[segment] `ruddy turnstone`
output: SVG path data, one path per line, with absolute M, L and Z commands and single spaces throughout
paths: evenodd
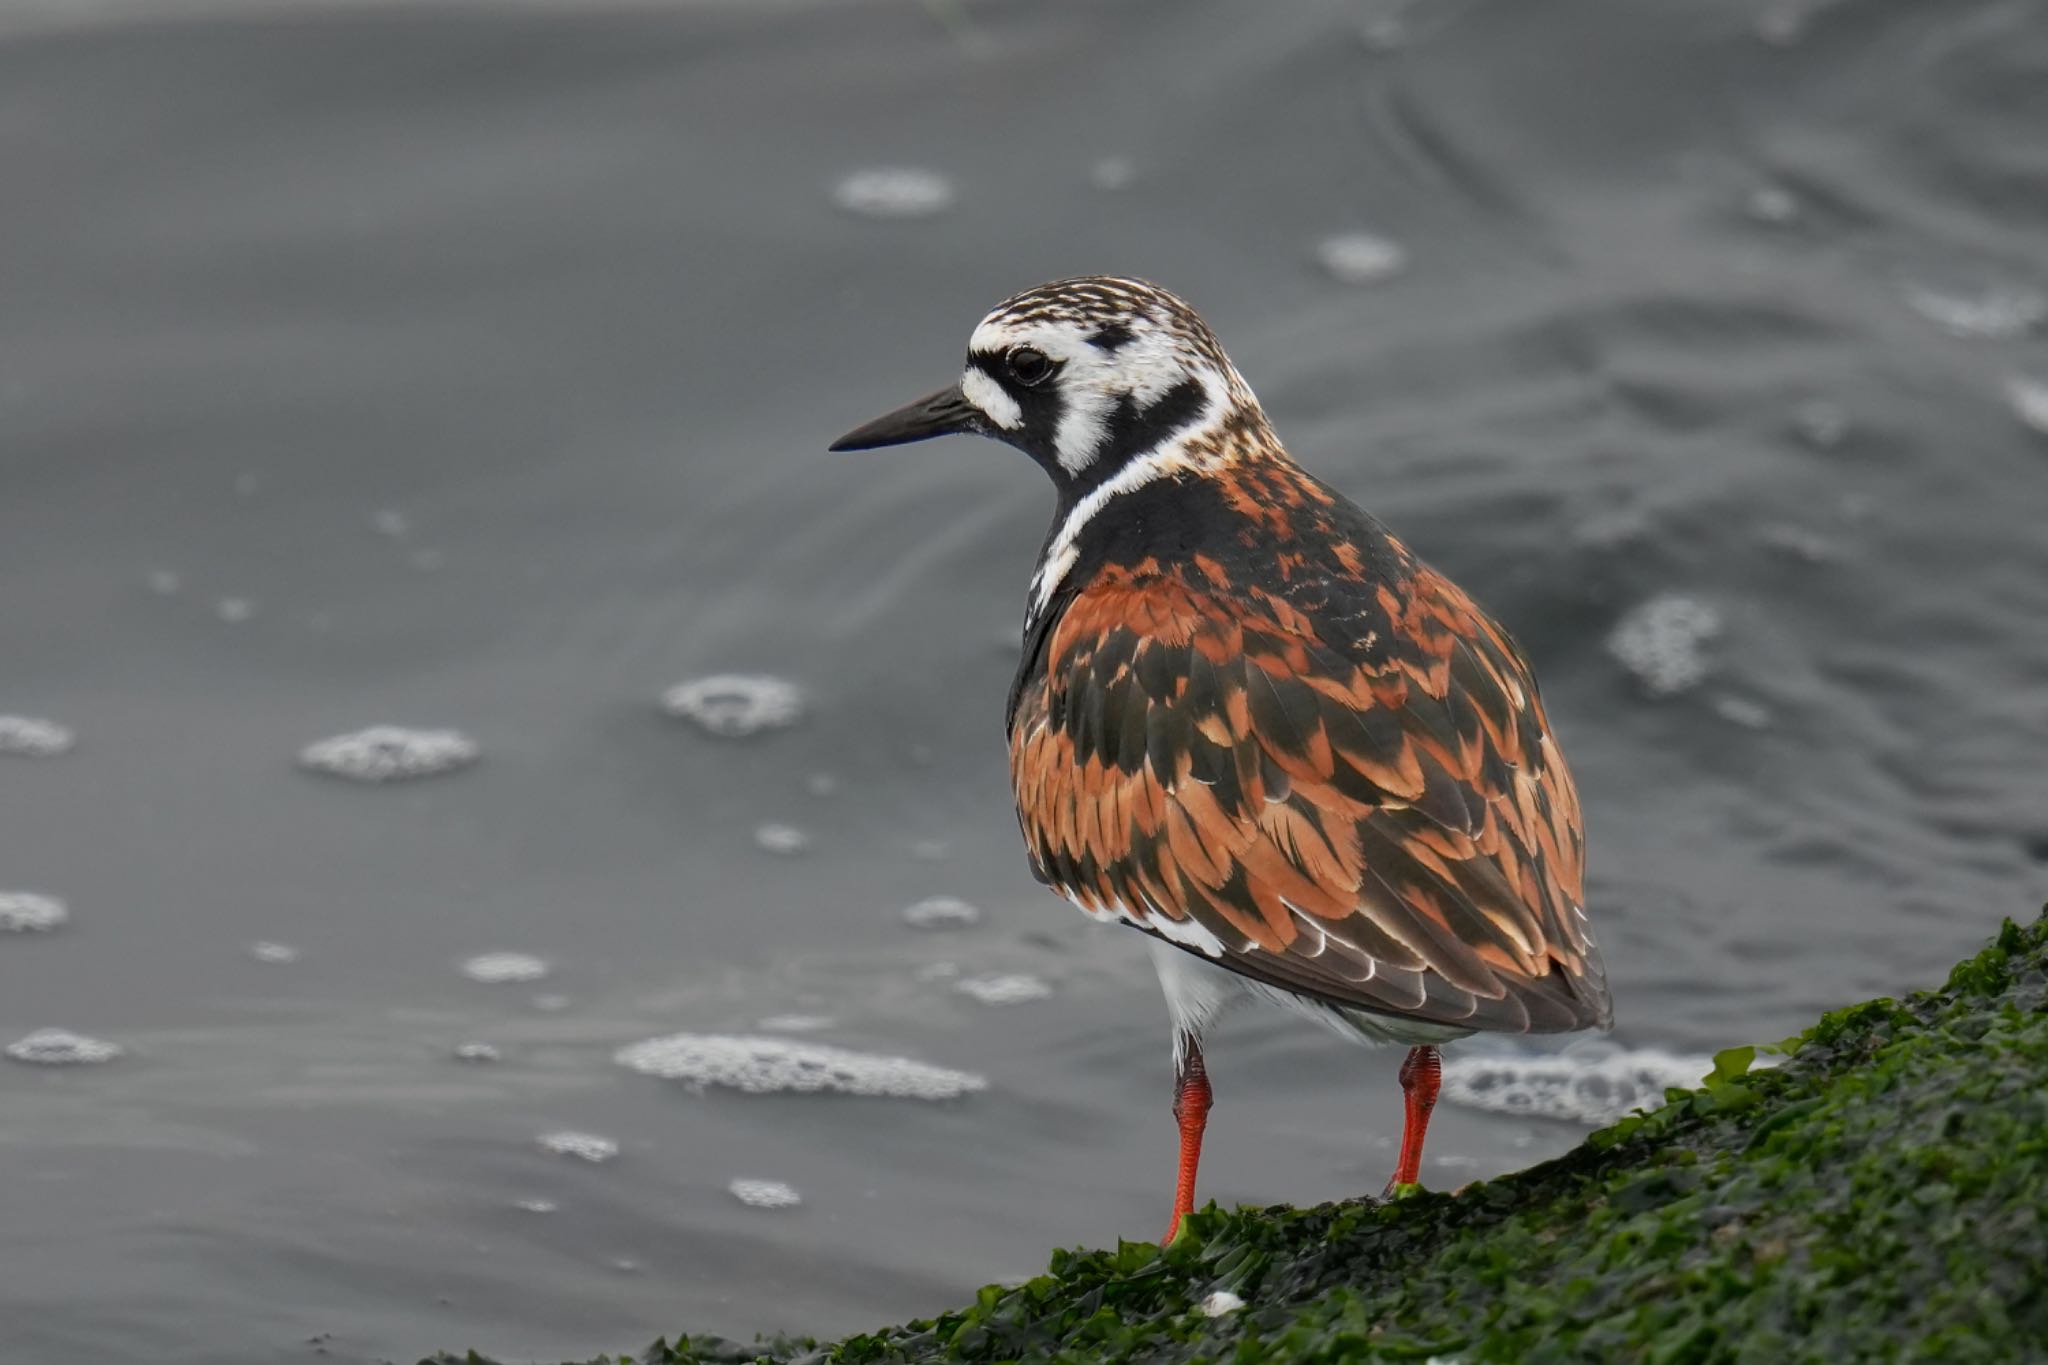
M 975 329 L 959 381 L 841 437 L 832 450 L 862 450 L 960 432 L 996 437 L 1029 454 L 1055 481 L 1058 507 L 1029 589 L 1021 658 L 1007 713 L 1014 798 L 1034 874 L 1087 914 L 1147 933 L 1171 1016 L 1180 1161 L 1170 1240 L 1190 1209 L 1211 1091 L 1200 1042 L 1227 1005 L 1252 995 L 1304 1012 L 1359 1041 L 1403 1043 L 1404 1137 L 1389 1191 L 1415 1182 L 1439 1079 L 1438 1045 L 1480 1031 L 1540 1034 L 1609 1025 L 1612 1003 L 1584 912 L 1581 808 L 1525 656 L 1504 628 L 1370 516 L 1295 464 L 1208 326 L 1179 298 L 1142 280 L 1088 276 L 1041 285 L 999 304 Z

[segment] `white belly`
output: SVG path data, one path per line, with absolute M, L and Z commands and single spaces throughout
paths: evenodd
M 1200 1039 L 1213 1019 L 1245 1000 L 1262 1001 L 1312 1019 L 1356 1043 L 1411 1046 L 1441 1044 L 1470 1036 L 1474 1030 L 1357 1009 L 1347 1009 L 1271 987 L 1231 971 L 1208 958 L 1156 939 L 1147 941 L 1173 1023 L 1175 1066 L 1179 1065 L 1187 1038 Z

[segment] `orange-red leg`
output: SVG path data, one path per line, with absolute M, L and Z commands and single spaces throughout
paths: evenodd
M 1438 1049 L 1433 1046 L 1416 1046 L 1410 1050 L 1399 1071 L 1399 1078 L 1404 1091 L 1404 1124 L 1402 1145 L 1396 1170 L 1386 1192 L 1390 1196 L 1398 1186 L 1417 1183 L 1426 1131 L 1439 1092 L 1441 1067 Z
M 1162 1244 L 1169 1243 L 1177 1235 L 1183 1216 L 1193 1211 L 1197 1173 L 1207 1115 L 1212 1105 L 1212 1094 L 1198 1041 L 1186 1037 L 1184 1054 L 1178 1068 L 1172 1112 L 1179 1128 L 1180 1144 L 1179 1169 L 1172 1221 Z

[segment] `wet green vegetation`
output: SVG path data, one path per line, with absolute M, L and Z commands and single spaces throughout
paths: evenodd
M 1701 1086 L 1599 1132 L 1567 1156 L 1495 1181 L 1396 1201 L 1198 1213 L 1175 1246 L 1056 1252 L 1047 1273 L 1019 1286 L 984 1288 L 972 1304 L 937 1317 L 834 1342 L 737 1343 L 694 1335 L 619 1360 L 659 1365 L 764 1359 L 780 1362 L 1065 1361 L 1641 1361 L 1645 1363 L 2048 1359 L 2048 914 L 2025 929 L 2011 924 L 1935 992 L 1844 1008 L 1776 1048 L 1728 1050 Z M 1244 1300 L 1212 1316 L 1218 1293 Z

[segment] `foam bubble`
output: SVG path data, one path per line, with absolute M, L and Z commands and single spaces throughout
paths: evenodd
M 1442 1066 L 1442 1098 L 1467 1107 L 1491 1112 L 1601 1124 L 1613 1122 L 1637 1108 L 1654 1108 L 1661 1104 L 1667 1087 L 1696 1087 L 1713 1066 L 1712 1058 L 1678 1055 L 1654 1049 L 1628 1050 L 1596 1040 L 1554 1055 L 1529 1056 L 1491 1055 L 1445 1057 Z
M 709 733 L 723 737 L 741 737 L 794 724 L 801 718 L 805 704 L 801 690 L 792 682 L 766 675 L 721 674 L 703 677 L 681 683 L 664 693 L 660 703 L 667 713 L 692 721 Z
M 1773 46 L 1789 47 L 1797 44 L 1804 37 L 1810 16 L 1802 9 L 1792 5 L 1784 5 L 1768 11 L 1757 19 L 1754 30 L 1761 40 Z
M 601 1164 L 611 1161 L 619 1155 L 619 1144 L 612 1139 L 591 1133 L 573 1130 L 559 1130 L 543 1134 L 535 1141 L 541 1149 L 552 1154 L 569 1157 L 595 1164 Z
M 298 962 L 303 955 L 302 950 L 294 946 L 274 941 L 257 941 L 247 945 L 247 951 L 251 957 L 260 962 L 272 964 L 288 964 Z
M 1767 548 L 1810 563 L 1818 564 L 1838 560 L 1842 556 L 1839 547 L 1825 535 L 1806 527 L 1791 523 L 1765 523 L 1756 528 L 1757 539 Z
M 832 1016 L 792 1013 L 764 1017 L 757 1023 L 759 1028 L 774 1032 L 814 1032 L 834 1027 L 838 1021 Z
M 2006 379 L 2005 391 L 2012 409 L 2021 422 L 2034 431 L 2048 435 L 2048 381 L 2016 376 Z
M 1904 288 L 1904 300 L 1915 312 L 1953 336 L 1965 339 L 2009 340 L 2028 334 L 2048 318 L 2048 296 L 2032 286 L 1990 284 L 1971 289 L 1954 289 L 1910 282 Z
M 1824 399 L 1815 399 L 1800 404 L 1793 413 L 1793 428 L 1801 438 L 1816 449 L 1827 450 L 1838 446 L 1847 435 L 1850 427 L 1849 414 L 1840 405 Z
M 955 989 L 986 1005 L 1010 1005 L 1046 998 L 1052 994 L 1051 986 L 1040 978 L 1027 974 L 990 974 L 964 978 L 955 983 Z
M 1136 171 L 1135 164 L 1127 157 L 1111 156 L 1098 159 L 1091 169 L 1090 176 L 1091 182 L 1096 188 L 1107 191 L 1117 191 L 1128 187 L 1135 178 Z
M 29 757 L 49 757 L 62 754 L 74 747 L 75 733 L 67 727 L 46 719 L 10 714 L 0 716 L 0 753 Z
M 66 903 L 59 898 L 31 892 L 0 892 L 0 933 L 40 933 L 55 930 L 69 921 L 69 912 Z
M 255 604 L 247 598 L 229 596 L 221 598 L 216 601 L 214 608 L 216 617 L 226 624 L 240 624 L 252 619 L 255 614 Z
M 540 957 L 519 952 L 496 951 L 473 956 L 460 964 L 461 972 L 472 980 L 488 984 L 528 982 L 545 978 L 552 970 L 551 964 Z
M 182 589 L 182 577 L 174 571 L 160 568 L 151 570 L 145 575 L 145 583 L 151 592 L 164 596 L 174 595 Z
M 1341 284 L 1367 284 L 1379 282 L 1398 274 L 1405 266 L 1408 257 L 1405 249 L 1394 241 L 1367 233 L 1357 232 L 1334 235 L 1325 239 L 1317 247 L 1317 259 L 1327 273 Z
M 988 1088 L 985 1077 L 913 1060 L 770 1037 L 684 1033 L 646 1040 L 618 1050 L 615 1062 L 641 1073 L 701 1086 L 723 1086 L 751 1094 L 786 1093 L 826 1093 L 934 1100 L 951 1098 Z
M 300 752 L 301 766 L 317 771 L 362 782 L 380 783 L 421 778 L 450 772 L 477 761 L 480 751 L 474 740 L 456 730 L 427 730 L 381 725 L 315 742 Z
M 558 1210 L 558 1204 L 554 1201 L 543 1198 L 527 1198 L 515 1201 L 514 1207 L 522 1211 L 538 1215 L 552 1214 Z
M 1635 676 L 1649 696 L 1666 697 L 1688 691 L 1705 679 L 1708 669 L 1702 646 L 1722 632 L 1721 614 L 1709 604 L 1681 594 L 1662 594 L 1643 602 L 1624 615 L 1606 640 L 1609 653 Z
M 411 526 L 409 520 L 402 511 L 394 508 L 382 508 L 372 513 L 369 519 L 371 528 L 379 535 L 392 539 L 402 539 L 411 533 Z
M 865 217 L 892 219 L 906 219 L 936 215 L 950 207 L 954 198 L 953 187 L 944 176 L 929 170 L 901 167 L 868 169 L 852 173 L 841 180 L 834 189 L 834 199 L 840 207 Z
M 982 913 L 979 907 L 958 897 L 941 895 L 926 898 L 902 910 L 902 917 L 906 924 L 918 929 L 947 929 L 968 927 L 980 922 Z
M 1746 200 L 1745 211 L 1753 220 L 1774 225 L 1789 224 L 1798 217 L 1800 210 L 1799 200 L 1788 190 L 1776 185 L 1765 185 L 1754 189 Z
M 6 1047 L 4 1051 L 7 1057 L 22 1063 L 48 1066 L 93 1065 L 112 1061 L 123 1055 L 124 1049 L 120 1045 L 58 1028 L 45 1028 L 36 1030 Z
M 1246 1301 L 1238 1295 L 1228 1290 L 1217 1290 L 1208 1295 L 1197 1310 L 1211 1319 L 1244 1309 Z
M 483 1064 L 496 1063 L 502 1059 L 502 1054 L 499 1048 L 490 1043 L 478 1041 L 469 1041 L 458 1044 L 453 1050 L 452 1055 L 456 1060 L 472 1064 Z
M 1715 713 L 1731 723 L 1749 729 L 1760 730 L 1769 728 L 1773 719 L 1771 711 L 1763 704 L 1750 699 L 1731 694 L 1725 694 L 1714 698 L 1712 705 Z
M 757 846 L 764 851 L 781 855 L 793 855 L 805 851 L 810 845 L 810 836 L 800 829 L 790 825 L 778 823 L 770 823 L 758 826 L 754 832 L 754 840 Z
M 801 1203 L 801 1196 L 793 1186 L 781 1181 L 743 1178 L 731 1180 L 728 1190 L 741 1202 L 753 1207 L 775 1209 L 795 1207 Z

